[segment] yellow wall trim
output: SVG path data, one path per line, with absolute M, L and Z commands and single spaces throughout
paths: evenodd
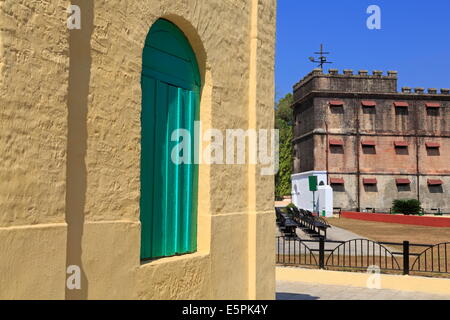
M 288 281 L 312 283 L 331 285 L 336 285 L 358 287 L 367 287 L 367 282 L 371 274 L 365 273 L 343 272 L 284 267 L 276 267 L 276 277 L 277 281 Z M 419 292 L 437 294 L 450 294 L 450 279 L 432 278 L 412 276 L 392 275 L 381 274 L 381 289 L 386 289 Z
M 65 299 L 66 269 L 66 248 L 67 226 L 64 222 L 54 224 L 41 224 L 25 226 L 4 227 L 0 228 L 0 299 Z
M 11 230 L 11 231 L 15 230 L 30 229 L 39 229 L 56 228 L 61 227 L 66 228 L 68 224 L 64 223 L 48 223 L 46 224 L 24 225 L 14 226 L 0 227 L 0 231 L 6 231 Z
M 200 252 L 195 252 L 195 253 L 180 255 L 178 256 L 166 257 L 149 261 L 141 261 L 141 265 L 140 268 L 144 268 L 173 263 L 179 262 L 183 262 L 186 260 L 193 260 L 198 259 L 209 258 L 209 256 L 211 255 Z

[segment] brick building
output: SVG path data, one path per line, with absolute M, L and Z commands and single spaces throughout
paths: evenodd
M 402 92 L 397 92 L 397 72 L 390 71 L 384 76 L 382 71 L 375 71 L 370 75 L 366 70 L 354 75 L 352 70 L 344 70 L 342 75 L 332 68 L 327 75 L 320 69 L 315 69 L 302 80 L 294 86 L 294 100 L 293 107 L 295 123 L 294 136 L 294 174 L 308 172 L 326 172 L 328 183 L 333 187 L 334 207 L 349 210 L 372 210 L 388 212 L 394 199 L 403 199 L 412 198 L 419 199 L 427 212 L 439 208 L 444 212 L 450 212 L 450 89 L 428 89 L 426 93 L 424 88 L 402 88 Z

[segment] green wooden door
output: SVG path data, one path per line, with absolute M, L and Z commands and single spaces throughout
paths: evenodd
M 146 259 L 187 253 L 196 251 L 198 166 L 194 164 L 194 122 L 199 118 L 199 106 L 200 77 L 195 56 L 184 34 L 173 24 L 160 18 L 152 27 L 147 37 L 143 53 L 142 87 L 141 142 L 141 188 L 140 211 L 142 228 L 141 241 L 141 258 Z M 184 139 L 175 135 L 176 139 L 172 139 L 173 132 L 178 129 L 186 129 L 190 134 L 190 138 L 184 143 L 190 147 L 180 150 L 179 143 Z M 172 153 L 190 160 L 180 164 L 173 161 Z

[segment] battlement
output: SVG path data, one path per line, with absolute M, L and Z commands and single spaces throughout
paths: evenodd
M 437 88 L 428 88 L 427 93 L 425 93 L 425 89 L 421 87 L 418 87 L 413 89 L 410 87 L 402 87 L 402 93 L 407 94 L 431 94 L 435 95 L 439 94 L 443 95 L 450 95 L 450 89 L 446 88 L 441 88 L 439 93 Z
M 368 79 L 387 79 L 391 80 L 393 79 L 397 79 L 398 71 L 387 71 L 386 75 L 383 75 L 383 71 L 375 70 L 369 76 L 369 71 L 365 70 L 359 70 L 357 74 L 354 74 L 354 71 L 350 69 L 344 69 L 340 75 L 338 69 L 329 69 L 328 74 L 324 73 L 322 69 L 315 69 L 307 75 L 300 81 L 294 85 L 294 90 L 300 87 L 315 77 L 331 77 L 344 78 L 351 77 L 357 79 L 367 78 Z
M 355 75 L 353 70 L 347 69 L 343 70 L 341 75 L 337 69 L 330 69 L 328 73 L 323 73 L 323 69 L 315 69 L 307 75 L 298 83 L 294 87 L 294 98 L 295 100 L 299 99 L 312 91 L 352 92 L 385 93 L 397 93 L 397 71 L 388 71 L 385 76 L 382 71 L 374 70 L 371 75 L 367 70 L 361 70 Z
M 322 69 L 315 69 L 294 85 L 294 100 L 298 100 L 305 96 L 310 92 L 315 91 L 320 91 L 361 93 L 412 94 L 421 94 L 438 95 L 438 89 L 434 88 L 429 88 L 426 94 L 424 88 L 418 87 L 413 89 L 409 87 L 403 87 L 400 93 L 397 90 L 398 71 L 388 71 L 385 73 L 379 70 L 374 70 L 370 75 L 368 70 L 360 70 L 356 73 L 350 69 L 344 69 L 340 74 L 338 69 L 329 69 L 328 73 L 324 73 Z M 442 88 L 439 94 L 446 95 L 450 95 L 450 89 Z

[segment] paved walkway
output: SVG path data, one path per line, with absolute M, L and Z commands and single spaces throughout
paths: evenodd
M 356 287 L 328 285 L 298 282 L 282 281 L 277 281 L 277 292 L 276 296 L 277 300 L 450 300 L 450 296 L 424 293 L 381 289 L 373 289 Z
M 370 255 L 374 252 L 379 255 L 384 256 L 385 250 L 377 245 L 371 243 L 367 248 L 368 242 L 352 242 L 351 246 L 346 246 L 345 250 L 346 254 L 359 256 L 361 255 L 365 256 L 369 250 Z M 366 239 L 366 238 L 357 234 L 335 226 L 333 226 L 327 230 L 327 240 L 340 241 L 345 241 L 357 239 Z M 304 254 L 305 250 L 305 247 L 300 248 L 300 244 L 294 239 L 286 238 L 286 243 L 276 240 L 277 253 L 286 254 L 298 254 L 300 249 Z M 299 238 L 303 240 L 318 240 L 318 238 L 307 233 L 300 228 L 297 228 L 296 233 Z M 310 249 L 317 250 L 319 247 L 319 242 L 303 242 Z M 325 250 L 333 250 L 340 244 L 325 242 Z M 388 250 L 393 251 L 393 249 L 386 246 L 383 246 Z M 339 253 L 344 254 L 343 247 L 342 246 Z M 278 229 L 277 236 L 281 235 Z
M 327 240 L 340 241 L 346 241 L 354 239 L 359 239 L 366 238 L 357 234 L 335 226 L 333 226 L 327 230 Z M 297 232 L 298 236 L 302 239 L 316 239 L 313 237 L 311 237 L 311 235 L 304 232 L 301 228 L 297 228 Z

